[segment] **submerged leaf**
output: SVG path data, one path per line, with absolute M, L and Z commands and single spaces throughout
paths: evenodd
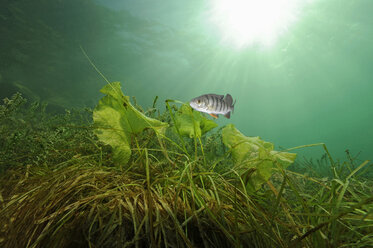
M 236 169 L 240 172 L 241 176 L 244 180 L 248 189 L 251 190 L 255 190 L 259 189 L 261 185 L 267 181 L 273 173 L 273 169 L 279 166 L 284 169 L 292 163 L 293 163 L 296 157 L 296 153 L 291 153 L 274 151 L 274 144 L 262 140 L 258 137 L 247 137 L 235 128 L 233 124 L 228 124 L 222 131 L 223 143 L 231 149 L 233 160 L 234 160 Z
M 131 135 L 137 134 L 141 132 L 146 128 L 151 128 L 155 131 L 157 135 L 163 135 L 168 124 L 146 116 L 135 108 L 131 103 L 128 96 L 126 96 L 122 93 L 119 81 L 105 85 L 100 91 L 106 95 L 99 102 L 93 112 L 93 118 L 95 126 L 96 126 L 95 133 L 101 141 L 112 146 L 114 162 L 118 164 L 126 164 L 131 156 L 130 141 Z
M 187 136 L 191 138 L 196 137 L 200 137 L 212 129 L 218 126 L 214 121 L 210 120 L 205 117 L 199 112 L 192 109 L 188 104 L 183 104 L 178 111 L 175 116 L 175 121 L 181 135 L 183 136 Z

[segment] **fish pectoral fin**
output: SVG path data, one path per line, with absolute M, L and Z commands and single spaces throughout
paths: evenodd
M 218 115 L 214 114 L 208 114 L 211 116 L 215 118 L 218 118 Z

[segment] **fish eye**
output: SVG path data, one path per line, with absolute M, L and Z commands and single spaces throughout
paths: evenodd
M 201 100 L 197 100 L 197 103 L 200 104 L 201 102 Z

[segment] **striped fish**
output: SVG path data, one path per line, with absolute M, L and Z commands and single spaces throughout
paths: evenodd
M 213 117 L 217 119 L 219 114 L 223 115 L 227 118 L 229 119 L 230 118 L 230 114 L 234 109 L 234 105 L 232 97 L 230 94 L 227 94 L 224 99 L 224 95 L 210 94 L 207 94 L 194 98 L 190 101 L 190 106 L 194 109 L 201 112 L 207 113 Z

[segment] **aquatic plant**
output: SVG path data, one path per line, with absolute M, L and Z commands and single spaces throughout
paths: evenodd
M 4 104 L 0 105 L 0 172 L 12 166 L 23 165 L 28 165 L 32 166 L 37 165 L 42 165 L 47 166 L 65 161 L 75 156 L 85 155 L 97 150 L 97 138 L 90 129 L 91 110 L 66 110 L 65 113 L 52 115 L 48 113 L 48 107 L 47 103 L 32 102 L 30 104 L 21 94 L 17 93 L 8 99 L 4 99 Z
M 135 141 L 136 146 L 140 151 L 140 146 L 135 135 L 142 133 L 145 128 L 150 128 L 154 130 L 160 143 L 162 138 L 166 138 L 165 133 L 168 124 L 155 119 L 149 118 L 135 108 L 129 100 L 129 97 L 123 94 L 119 82 L 108 84 L 100 91 L 107 95 L 102 98 L 93 112 L 93 118 L 95 126 L 95 132 L 100 140 L 113 148 L 113 159 L 118 164 L 125 165 L 129 160 L 131 153 L 130 140 L 132 135 Z M 245 183 L 247 190 L 254 191 L 259 189 L 261 185 L 267 181 L 273 173 L 273 169 L 277 167 L 283 169 L 295 161 L 296 154 L 284 152 L 275 152 L 273 143 L 261 141 L 259 137 L 246 137 L 231 124 L 225 127 L 222 131 L 222 140 L 225 145 L 230 148 L 236 166 L 232 169 L 238 172 L 241 177 L 245 177 Z M 193 138 L 195 146 L 195 157 L 197 160 L 197 138 L 199 141 L 203 157 L 203 145 L 200 138 L 209 131 L 218 126 L 215 122 L 208 119 L 199 112 L 192 109 L 188 104 L 184 104 L 173 114 L 169 104 L 170 100 L 167 100 L 167 106 L 174 124 L 174 131 L 178 134 L 182 144 L 185 155 L 189 156 L 184 143 L 184 137 Z M 170 139 L 172 145 L 177 144 Z
M 162 137 L 168 124 L 155 119 L 149 118 L 136 109 L 130 102 L 128 96 L 124 96 L 121 90 L 119 82 L 118 82 L 108 84 L 100 91 L 107 95 L 101 99 L 93 112 L 93 118 L 95 126 L 95 132 L 101 141 L 111 145 L 113 149 L 113 158 L 116 164 L 127 164 L 131 154 L 131 149 L 130 145 L 132 136 L 136 142 L 137 148 L 140 148 L 135 135 L 142 133 L 145 128 L 152 128 L 158 136 Z
M 175 127 L 180 135 L 185 136 L 191 138 L 200 138 L 209 131 L 214 128 L 218 126 L 214 121 L 210 120 L 205 117 L 199 112 L 194 110 L 187 104 L 183 104 L 175 114 Z
M 233 126 L 233 124 L 228 124 L 222 131 L 223 143 L 232 149 L 232 156 L 235 162 L 235 166 L 234 168 L 244 180 L 247 190 L 253 191 L 258 190 L 263 183 L 267 182 L 276 168 L 282 170 L 294 162 L 296 155 L 295 153 L 281 152 L 274 151 L 274 146 L 272 143 L 263 141 L 258 137 L 246 137 Z
M 52 116 L 43 111 L 43 120 L 33 132 L 34 137 L 44 133 L 52 141 L 48 147 L 45 159 L 30 161 L 28 156 L 13 164 L 11 156 L 16 156 L 23 141 L 32 147 L 38 144 L 34 139 L 27 141 L 28 135 L 21 135 L 19 143 L 8 143 L 10 139 L 4 132 L 0 135 L 6 144 L 12 144 L 14 149 L 6 151 L 11 155 L 2 161 L 2 165 L 8 169 L 0 177 L 0 247 L 7 247 L 335 247 L 368 247 L 373 245 L 373 213 L 372 180 L 361 181 L 358 173 L 371 165 L 369 161 L 364 161 L 347 174 L 347 167 L 339 166 L 332 158 L 323 144 L 331 168 L 339 168 L 327 179 L 299 173 L 285 169 L 296 156 L 288 151 L 274 151 L 272 144 L 255 137 L 246 137 L 231 124 L 215 131 L 203 132 L 204 116 L 191 117 L 187 105 L 176 106 L 176 101 L 167 101 L 167 111 L 161 114 L 158 122 L 146 117 L 155 111 L 142 111 L 118 90 L 120 84 L 113 84 L 114 88 L 105 88 L 106 100 L 101 100 L 96 110 L 93 127 L 88 121 L 83 125 L 79 118 L 71 118 L 67 115 Z M 131 153 L 125 160 L 117 160 L 115 145 L 123 138 Z M 26 111 L 27 115 L 15 107 L 13 112 L 26 123 L 36 123 L 32 116 L 39 112 L 38 108 Z M 126 126 L 133 122 L 144 128 L 133 132 Z M 108 123 L 99 115 L 100 111 L 113 113 L 114 118 L 106 115 Z M 13 132 L 20 132 L 22 125 L 13 125 Z M 63 129 L 62 136 L 54 131 Z M 10 130 L 7 123 L 3 130 Z M 166 129 L 157 133 L 161 127 Z

